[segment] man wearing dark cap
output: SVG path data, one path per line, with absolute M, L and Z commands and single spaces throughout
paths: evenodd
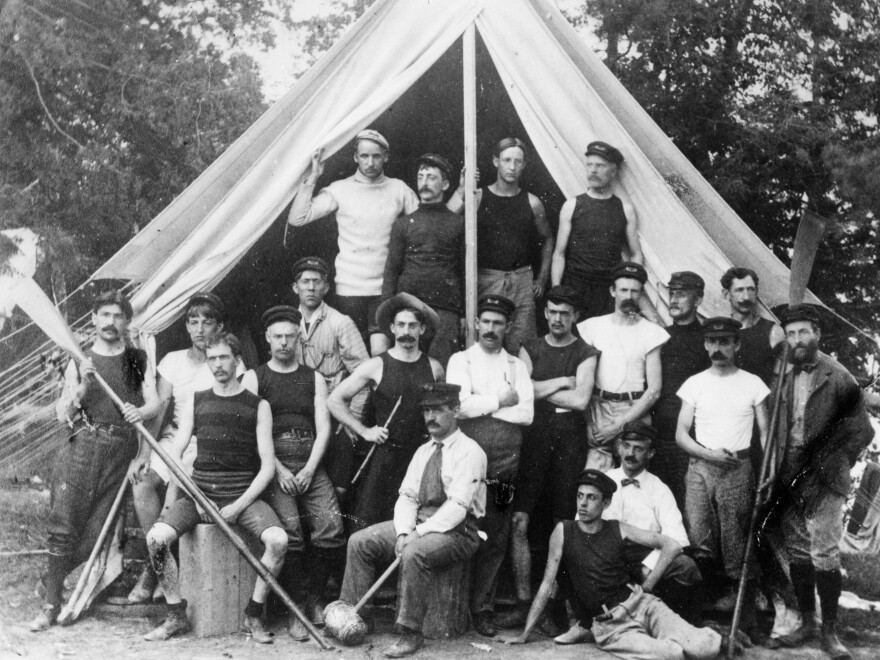
M 278 581 L 314 624 L 323 624 L 323 596 L 329 578 L 334 569 L 341 580 L 344 563 L 345 539 L 341 513 L 335 492 L 322 464 L 331 431 L 331 422 L 327 404 L 327 387 L 322 375 L 297 361 L 294 348 L 298 341 L 301 316 L 295 307 L 283 305 L 268 309 L 262 317 L 271 356 L 268 362 L 247 372 L 242 381 L 243 387 L 269 403 L 272 415 L 272 433 L 275 452 L 275 476 L 263 496 L 279 517 L 288 538 L 287 554 Z M 294 639 L 304 642 L 309 636 L 302 622 L 295 615 L 290 619 L 289 632 Z M 308 529 L 310 567 L 306 567 L 306 547 L 303 527 Z
M 608 287 L 611 282 L 611 272 L 621 259 L 644 263 L 638 239 L 638 219 L 634 208 L 626 196 L 618 197 L 622 192 L 616 182 L 619 167 L 624 158 L 619 150 L 604 142 L 594 141 L 587 146 L 586 155 L 587 191 L 565 202 L 560 211 L 559 224 L 552 260 L 552 281 L 554 285 L 564 283 L 577 289 L 584 319 L 611 313 L 614 308 L 613 300 L 608 294 Z
M 626 423 L 635 421 L 650 422 L 650 411 L 659 396 L 662 387 L 660 350 L 669 338 L 668 333 L 657 325 L 642 318 L 639 313 L 639 302 L 647 276 L 644 267 L 634 262 L 621 262 L 612 270 L 610 291 L 615 305 L 613 313 L 587 319 L 577 325 L 580 336 L 601 352 L 596 372 L 595 383 L 589 409 L 588 436 L 590 448 L 586 465 L 603 471 L 612 468 L 615 442 Z
M 757 421 L 762 446 L 766 446 L 767 422 L 766 400 L 770 392 L 760 378 L 738 368 L 735 361 L 739 345 L 740 322 L 727 317 L 712 317 L 703 324 L 704 347 L 712 363 L 711 367 L 687 379 L 677 393 L 682 401 L 676 436 L 679 446 L 691 457 L 686 477 L 685 519 L 691 543 L 699 554 L 701 571 L 708 581 L 709 568 L 721 563 L 730 588 L 718 606 L 721 610 L 735 595 L 735 587 L 741 570 L 756 478 L 748 455 L 753 424 Z M 748 634 L 754 623 L 753 598 L 746 598 L 743 628 Z M 695 439 L 691 437 L 691 429 L 695 427 Z
M 599 351 L 572 334 L 573 323 L 578 319 L 578 293 L 569 287 L 561 285 L 551 288 L 547 295 L 544 313 L 549 329 L 549 334 L 524 344 L 535 394 L 534 418 L 532 426 L 525 428 L 520 466 L 515 487 L 511 544 L 511 557 L 517 592 L 518 605 L 508 616 L 498 618 L 497 625 L 503 628 L 523 626 L 531 603 L 531 554 L 529 544 L 529 520 L 539 502 L 549 502 L 549 510 L 555 523 L 573 517 L 575 512 L 574 497 L 577 488 L 576 481 L 586 461 L 587 452 L 585 411 L 591 396 Z
M 464 221 L 461 215 L 449 211 L 443 203 L 444 193 L 449 187 L 453 169 L 446 159 L 436 154 L 427 153 L 419 157 L 417 181 L 420 204 L 417 211 L 400 216 L 393 225 L 383 281 L 382 299 L 386 300 L 400 292 L 410 293 L 429 305 L 437 312 L 440 320 L 437 332 L 431 341 L 428 353 L 445 367 L 451 354 L 459 349 L 460 322 L 463 315 Z
M 541 199 L 519 186 L 527 161 L 527 146 L 521 139 L 509 137 L 498 141 L 493 153 L 493 164 L 497 171 L 495 183 L 477 190 L 475 200 L 477 211 L 477 243 L 478 295 L 501 295 L 512 300 L 516 306 L 510 328 L 507 333 L 505 347 L 512 355 L 517 355 L 523 342 L 536 336 L 536 300 L 543 296 L 549 281 L 554 239 Z M 450 210 L 463 213 L 464 203 L 464 181 L 462 172 L 461 184 L 448 203 Z M 541 244 L 541 263 L 539 273 L 534 277 L 531 263 L 536 244 Z
M 507 551 L 511 525 L 514 482 L 519 468 L 523 426 L 531 425 L 533 418 L 534 390 L 527 366 L 522 360 L 507 353 L 503 347 L 505 336 L 510 329 L 514 308 L 513 301 L 497 295 L 483 295 L 478 302 L 478 316 L 474 323 L 478 341 L 467 350 L 454 354 L 449 360 L 447 382 L 461 386 L 461 403 L 460 418 L 463 431 L 475 440 L 486 453 L 488 482 L 486 513 L 480 528 L 488 535 L 488 541 L 482 544 L 476 558 L 471 599 L 472 623 L 479 634 L 492 637 L 497 631 L 494 621 L 494 598 L 497 575 Z
M 404 657 L 417 651 L 423 644 L 422 626 L 433 579 L 436 575 L 472 558 L 479 544 L 477 521 L 484 515 L 486 495 L 486 455 L 476 442 L 459 430 L 456 417 L 459 410 L 459 387 L 451 384 L 431 383 L 420 387 L 421 410 L 430 440 L 416 450 L 401 482 L 392 520 L 382 522 L 356 533 L 349 539 L 347 563 L 340 599 L 352 604 L 358 602 L 376 580 L 376 570 L 389 563 L 397 556 L 401 558 L 396 625 L 402 637 L 385 652 L 385 657 Z
M 444 380 L 444 369 L 438 362 L 420 350 L 419 341 L 428 328 L 437 329 L 438 319 L 436 312 L 416 297 L 406 293 L 400 293 L 381 304 L 377 312 L 377 323 L 395 338 L 392 348 L 365 362 L 334 390 L 327 402 L 333 416 L 351 428 L 366 441 L 378 445 L 357 486 L 356 501 L 352 523 L 359 529 L 391 518 L 397 497 L 397 488 L 417 448 L 422 444 L 426 431 L 420 408 L 420 389 L 422 385 Z M 373 390 L 372 402 L 374 426 L 368 427 L 351 413 L 349 404 L 355 394 L 367 386 Z M 400 406 L 389 421 L 399 399 Z
M 778 473 L 779 495 L 774 507 L 782 510 L 782 525 L 791 578 L 803 618 L 802 627 L 779 639 L 785 646 L 800 646 L 816 636 L 814 592 L 818 592 L 822 618 L 821 640 L 823 649 L 833 658 L 840 660 L 852 657 L 836 636 L 837 611 L 841 588 L 839 541 L 842 534 L 843 510 L 851 485 L 850 471 L 861 452 L 870 444 L 874 434 L 864 406 L 863 396 L 854 378 L 841 364 L 818 348 L 821 332 L 818 314 L 812 306 L 800 305 L 787 308 L 780 317 L 790 349 L 789 365 L 785 369 L 776 441 L 779 448 L 773 477 Z
M 677 395 L 678 390 L 687 378 L 708 368 L 711 364 L 703 345 L 702 327 L 697 317 L 698 308 L 702 301 L 704 290 L 704 281 L 698 274 L 689 271 L 673 272 L 668 283 L 669 313 L 673 323 L 665 328 L 671 337 L 661 348 L 662 384 L 660 397 L 652 412 L 654 427 L 657 431 L 658 439 L 654 446 L 655 454 L 651 462 L 651 471 L 671 489 L 679 509 L 684 510 L 685 492 L 685 478 L 689 458 L 677 445 L 675 437 L 681 402 Z
M 314 188 L 324 169 L 324 147 L 319 148 L 312 156 L 311 169 L 294 198 L 288 217 L 289 225 L 296 227 L 335 213 L 338 230 L 339 253 L 336 258 L 336 305 L 342 313 L 352 318 L 365 340 L 368 335 L 376 335 L 377 347 L 370 352 L 375 355 L 387 348 L 382 335 L 385 329 L 375 328 L 375 312 L 381 300 L 382 281 L 392 225 L 401 214 L 414 212 L 418 206 L 418 197 L 403 181 L 384 176 L 384 169 L 389 157 L 389 145 L 385 137 L 371 128 L 358 133 L 355 139 L 354 161 L 358 166 L 357 172 L 348 178 L 333 182 L 313 197 Z
M 299 297 L 300 330 L 294 350 L 298 363 L 314 369 L 324 377 L 329 393 L 361 364 L 369 358 L 364 342 L 352 320 L 326 303 L 325 298 L 330 288 L 329 281 L 330 271 L 326 262 L 319 257 L 309 256 L 299 259 L 293 266 L 293 291 Z M 347 493 L 354 471 L 354 432 L 341 425 L 331 436 L 324 462 L 325 468 L 340 498 Z M 359 419 L 363 419 L 368 393 L 367 387 L 354 396 L 349 406 L 352 414 Z
M 666 660 L 670 658 L 709 659 L 718 656 L 722 641 L 721 635 L 709 628 L 696 628 L 673 612 L 652 592 L 671 563 L 681 552 L 681 546 L 668 536 L 634 527 L 624 522 L 603 519 L 603 513 L 610 505 L 617 486 L 613 480 L 598 470 L 588 469 L 582 472 L 578 480 L 577 501 L 578 519 L 559 522 L 550 540 L 548 561 L 543 580 L 530 610 L 525 628 L 520 635 L 503 641 L 516 644 L 525 643 L 541 616 L 560 572 L 560 587 L 567 591 L 575 610 L 585 627 L 589 626 L 599 649 L 622 658 Z M 659 550 L 656 566 L 640 586 L 632 584 L 625 558 L 626 545 L 631 543 Z

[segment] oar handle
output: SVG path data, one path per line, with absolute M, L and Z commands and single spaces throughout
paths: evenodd
M 357 603 L 354 608 L 354 612 L 359 612 L 362 608 L 382 586 L 399 565 L 402 557 L 398 556 L 374 584 Z
M 351 482 L 351 486 L 355 485 L 363 473 L 370 461 L 378 446 L 375 443 L 371 448 Z M 397 400 L 383 427 L 387 430 L 389 425 L 402 402 L 402 395 L 400 395 Z

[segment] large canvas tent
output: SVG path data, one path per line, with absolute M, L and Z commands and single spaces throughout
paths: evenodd
M 92 279 L 112 278 L 142 283 L 133 301 L 138 314 L 134 325 L 149 336 L 170 326 L 193 292 L 216 288 L 224 279 L 248 290 L 247 301 L 280 296 L 288 284 L 290 259 L 305 251 L 332 250 L 332 222 L 322 223 L 316 232 L 296 230 L 282 248 L 283 214 L 308 170 L 311 152 L 323 145 L 329 157 L 323 184 L 354 171 L 349 144 L 358 130 L 371 125 L 384 133 L 392 145 L 391 175 L 413 181 L 415 158 L 423 151 L 436 151 L 460 162 L 463 146 L 463 86 L 476 85 L 477 149 L 485 180 L 491 177 L 491 144 L 510 134 L 523 136 L 535 149 L 527 167 L 527 188 L 543 197 L 552 216 L 563 198 L 584 192 L 583 151 L 589 141 L 600 138 L 619 147 L 626 157 L 620 180 L 640 216 L 642 245 L 654 300 L 662 310 L 666 293 L 661 284 L 675 270 L 688 269 L 704 274 L 708 286 L 701 311 L 706 315 L 727 314 L 717 279 L 731 264 L 748 265 L 762 275 L 761 294 L 766 306 L 784 303 L 788 294 L 789 271 L 718 195 L 585 44 L 550 0 L 379 0 L 289 91 L 149 225 L 94 274 Z M 461 69 L 462 35 L 474 25 L 478 38 L 476 80 L 465 80 Z

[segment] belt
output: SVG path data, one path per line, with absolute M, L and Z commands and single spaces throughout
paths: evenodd
M 109 435 L 129 438 L 136 434 L 136 430 L 129 426 L 122 426 L 105 423 L 90 423 L 82 421 L 80 428 L 76 430 L 88 429 L 92 430 L 101 431 Z
M 291 436 L 300 439 L 314 439 L 315 434 L 310 430 L 290 428 L 280 432 L 272 434 L 274 439 L 284 439 L 284 436 Z
M 735 458 L 742 460 L 750 457 L 751 450 L 749 448 L 745 448 L 734 452 L 727 452 Z M 704 447 L 706 445 L 700 445 Z M 725 449 L 721 451 L 726 451 Z
M 603 390 L 597 387 L 593 387 L 593 394 L 603 399 L 611 401 L 633 401 L 642 397 L 645 391 L 633 392 L 611 392 Z

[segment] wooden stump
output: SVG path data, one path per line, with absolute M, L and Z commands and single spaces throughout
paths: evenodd
M 469 627 L 469 605 L 471 561 L 464 561 L 435 576 L 432 582 L 432 588 L 427 596 L 428 606 L 422 629 L 424 636 L 433 639 L 447 639 L 456 638 L 466 633 Z
M 245 607 L 251 597 L 256 579 L 256 573 L 217 526 L 212 524 L 199 524 L 190 532 L 181 537 L 179 546 L 180 566 L 180 588 L 182 597 L 188 601 L 187 614 L 193 626 L 193 633 L 198 637 L 240 632 L 243 620 Z

